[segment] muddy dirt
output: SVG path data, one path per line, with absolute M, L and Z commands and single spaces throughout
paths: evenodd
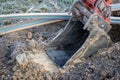
M 44 51 L 42 53 L 42 49 L 44 49 L 44 44 L 48 38 L 52 37 L 59 29 L 61 29 L 60 25 L 64 26 L 65 23 L 59 23 L 57 27 L 56 24 L 55 24 L 44 26 L 39 27 L 26 30 L 12 33 L 2 36 L 1 35 L 0 50 L 1 48 L 0 52 L 1 60 L 0 58 L 1 63 L 0 70 L 1 68 L 0 75 L 1 75 L 0 79 L 7 80 L 12 80 L 10 79 L 17 80 L 23 79 L 26 80 L 36 80 L 34 79 L 41 80 L 57 80 L 55 79 L 62 80 L 79 80 L 79 79 L 83 80 L 88 80 L 93 79 L 91 80 L 102 79 L 115 79 L 115 80 L 120 78 L 119 67 L 120 50 L 119 28 L 116 26 L 114 26 L 112 33 L 110 30 L 110 35 L 113 40 L 113 42 L 118 42 L 112 46 L 112 47 L 100 50 L 98 53 L 90 58 L 86 59 L 82 59 L 75 64 L 72 64 L 62 69 L 59 69 L 54 72 L 55 73 L 50 73 L 48 69 L 49 65 L 47 68 L 40 62 L 35 63 L 31 56 L 29 54 L 33 55 L 43 53 Z M 19 56 L 24 56 L 23 59 L 20 60 Z
M 44 51 L 47 40 L 48 41 L 54 36 L 55 36 L 57 31 L 58 31 L 65 26 L 66 22 L 59 22 L 61 23 L 57 23 L 49 25 L 33 28 L 8 34 L 4 35 L 5 36 L 0 36 L 0 80 L 100 80 L 98 79 L 105 80 L 119 80 L 120 78 L 120 32 L 120 25 L 112 25 L 113 27 L 109 33 L 110 36 L 114 44 L 111 47 L 99 50 L 97 53 L 89 58 L 85 59 L 83 58 L 76 62 L 76 64 L 71 64 L 63 68 L 59 68 L 55 66 L 50 66 L 54 63 L 50 62 L 52 61 L 48 62 L 46 61 L 46 57 L 44 61 L 42 57 L 41 58 L 42 55 L 48 56 L 44 54 Z M 116 13 L 113 14 L 116 15 Z M 119 15 L 118 12 L 117 15 Z M 44 64 L 44 65 L 41 64 L 45 63 Z M 52 73 L 50 72 L 53 71 Z
M 111 38 L 114 43 L 117 42 L 119 42 L 120 40 L 120 25 L 111 25 L 113 26 L 111 30 L 110 30 L 108 34 L 109 34 Z
M 56 23 L 54 24 L 43 26 L 39 27 L 26 30 L 21 31 L 8 34 L 7 34 L 3 36 L 1 36 L 0 41 L 0 58 L 1 56 L 0 60 L 1 64 L 0 62 L 1 67 L 0 65 L 1 72 L 0 70 L 1 75 L 0 73 L 0 79 L 4 79 L 8 78 L 7 76 L 9 76 L 9 80 L 13 74 L 13 70 L 12 68 L 19 62 L 16 62 L 16 57 L 20 54 L 21 54 L 25 53 L 26 55 L 31 54 L 37 54 L 38 51 L 42 51 L 42 50 L 44 47 L 44 43 L 46 43 L 53 35 L 54 34 L 61 28 L 63 28 L 60 26 L 65 26 L 64 24 L 67 22 L 60 22 L 59 24 L 58 22 L 56 26 Z M 23 62 L 24 64 L 24 61 Z M 25 63 L 26 65 L 26 62 Z
M 36 64 L 32 62 L 28 62 L 26 65 L 22 66 L 18 64 L 15 64 L 17 65 L 13 67 L 14 74 L 13 77 L 14 80 L 18 80 L 22 79 L 29 80 L 37 80 L 35 79 L 40 80 L 101 80 L 99 79 L 104 80 L 119 80 L 120 78 L 120 64 L 119 66 L 120 58 L 120 43 L 115 43 L 117 44 L 112 45 L 112 47 L 103 49 L 101 50 L 99 50 L 99 52 L 91 57 L 87 59 L 81 59 L 78 63 L 74 64 L 70 64 L 70 65 L 62 69 L 58 69 L 60 70 L 53 73 L 51 73 L 45 70 L 44 66 Z

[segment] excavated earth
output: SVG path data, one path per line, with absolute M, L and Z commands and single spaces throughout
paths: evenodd
M 120 25 L 112 25 L 112 28 L 109 34 L 112 40 L 113 44 L 107 48 L 102 49 L 100 50 L 94 55 L 86 59 L 83 58 L 75 63 L 76 64 L 72 64 L 72 63 L 67 66 L 63 68 L 59 68 L 59 69 L 54 66 L 51 65 L 53 64 L 52 62 L 48 62 L 46 61 L 48 56 L 46 56 L 44 55 L 45 51 L 44 50 L 46 42 L 50 40 L 59 30 L 65 26 L 66 22 L 62 21 L 64 22 L 61 22 L 44 26 L 33 28 L 21 31 L 15 32 L 1 36 L 0 37 L 0 80 L 101 80 L 119 80 L 120 78 Z M 113 15 L 116 16 L 116 15 L 120 17 L 119 12 L 114 12 Z M 43 57 L 41 56 L 45 56 L 45 58 Z

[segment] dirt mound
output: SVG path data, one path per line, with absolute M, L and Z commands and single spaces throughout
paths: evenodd
M 21 80 L 19 79 L 26 80 L 70 80 L 83 80 L 81 79 L 89 80 L 93 80 L 102 79 L 106 80 L 111 79 L 111 80 L 116 79 L 114 80 L 120 79 L 120 42 L 119 44 L 120 39 L 119 34 L 120 36 L 120 29 L 119 25 L 112 25 L 113 27 L 109 34 L 110 35 L 112 40 L 115 44 L 110 47 L 111 48 L 106 48 L 98 51 L 98 53 L 94 55 L 87 59 L 82 59 L 75 64 L 71 64 L 62 69 L 55 70 L 53 73 L 50 73 L 50 72 L 46 70 L 46 68 L 41 62 L 45 63 L 43 62 L 45 61 L 38 61 L 39 59 L 43 57 L 38 57 L 34 56 L 43 53 L 42 49 L 44 49 L 44 44 L 52 38 L 56 33 L 58 31 L 65 26 L 66 22 L 62 22 L 60 23 L 54 24 L 38 27 L 30 29 L 12 33 L 2 36 L 0 36 L 0 80 Z M 112 14 L 116 16 L 120 15 L 118 14 L 120 13 L 116 12 Z M 114 0 L 115 4 L 117 0 Z M 48 65 L 47 70 L 49 67 Z M 35 58 L 35 59 L 32 58 L 36 57 Z
M 25 66 L 21 66 L 18 64 L 13 68 L 14 72 L 15 70 L 13 78 L 15 80 L 23 79 L 28 80 L 36 80 L 34 79 L 40 80 L 38 79 L 45 80 L 96 80 L 101 79 L 106 80 L 110 79 L 111 80 L 115 80 L 120 79 L 120 67 L 119 69 L 120 65 L 120 43 L 115 43 L 115 44 L 111 46 L 113 47 L 103 49 L 98 52 L 98 53 L 87 59 L 81 59 L 81 62 L 75 63 L 77 64 L 72 64 L 62 69 L 59 69 L 59 72 L 57 72 L 51 73 L 45 70 L 44 67 L 34 63 L 30 62 Z
M 65 26 L 66 22 L 65 21 L 63 22 L 57 23 L 49 25 L 39 27 L 26 30 L 21 31 L 8 34 L 4 35 L 5 36 L 0 36 L 0 79 L 11 79 L 11 78 L 14 73 L 12 68 L 18 63 L 16 60 L 17 56 L 19 56 L 21 54 L 25 53 L 25 55 L 33 54 L 37 54 L 42 52 L 40 51 L 44 48 L 44 44 L 51 39 L 51 37 L 55 35 L 57 31 L 61 29 L 61 28 Z M 22 60 L 23 59 L 19 59 L 20 63 Z M 24 58 L 26 57 L 24 56 L 23 56 Z M 23 61 L 24 63 L 24 60 Z
M 120 43 L 117 43 L 112 46 L 112 47 L 100 50 L 98 53 L 87 59 L 81 61 L 83 62 L 76 64 L 75 64 L 74 68 L 69 69 L 71 70 L 68 69 L 68 70 L 65 74 L 69 76 L 70 77 L 66 80 L 80 80 L 78 79 L 83 80 L 83 79 L 86 80 L 100 80 L 98 79 L 107 80 L 115 80 L 120 79 L 120 71 L 119 73 L 120 67 L 119 69 L 120 63 L 119 64 L 120 60 Z

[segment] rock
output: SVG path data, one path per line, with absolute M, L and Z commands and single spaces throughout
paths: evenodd
M 13 80 L 10 78 L 12 78 L 8 73 L 7 78 L 8 76 L 9 80 Z
M 15 71 L 18 69 L 19 69 L 16 63 L 16 66 L 13 67 L 12 70 Z
M 17 77 L 16 76 L 12 76 L 12 78 L 13 80 L 17 80 Z
M 28 78 L 31 80 L 35 80 L 35 78 L 31 76 Z
M 22 48 L 27 46 L 23 43 L 19 42 L 20 43 L 15 43 L 15 48 L 11 54 L 10 56 L 11 56 L 12 61 L 14 61 L 15 60 L 17 55 L 22 53 L 23 48 L 22 50 Z
M 32 33 L 30 32 L 28 32 L 27 36 L 30 40 L 32 37 Z
M 6 77 L 2 80 L 10 80 L 8 79 L 10 78 Z
M 4 79 L 5 75 L 2 75 L 2 80 Z
M 26 79 L 31 76 L 32 72 L 29 68 L 29 71 L 26 72 L 24 78 Z
M 25 53 L 23 53 L 18 55 L 17 55 L 16 59 L 19 64 L 23 66 L 24 66 L 28 63 L 28 59 Z
M 44 50 L 46 46 L 44 42 L 40 43 L 38 43 L 36 47 L 36 48 L 40 50 Z
M 28 41 L 30 42 L 28 43 L 30 47 L 35 48 L 36 48 L 37 43 L 38 42 L 33 39 Z

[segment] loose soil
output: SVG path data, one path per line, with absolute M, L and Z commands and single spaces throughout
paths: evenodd
M 105 80 L 119 80 L 120 78 L 120 33 L 120 25 L 112 25 L 112 28 L 109 34 L 113 42 L 112 46 L 108 47 L 110 48 L 105 48 L 100 50 L 94 55 L 86 59 L 83 58 L 75 64 L 71 64 L 61 69 L 57 69 L 53 65 L 50 69 L 51 66 L 49 66 L 46 64 L 42 65 L 44 61 L 39 61 L 41 57 L 34 56 L 36 55 L 43 54 L 44 56 L 44 51 L 46 42 L 50 40 L 53 36 L 55 36 L 57 32 L 65 26 L 66 22 L 60 22 L 54 24 L 38 27 L 12 33 L 1 36 L 0 37 L 0 80 L 100 80 L 98 79 Z M 117 13 L 113 13 L 113 15 L 119 15 L 118 12 Z M 52 61 L 51 63 L 47 63 L 49 64 L 53 64 Z M 53 70 L 53 67 L 56 69 L 56 70 Z M 51 73 L 50 71 L 55 71 Z

